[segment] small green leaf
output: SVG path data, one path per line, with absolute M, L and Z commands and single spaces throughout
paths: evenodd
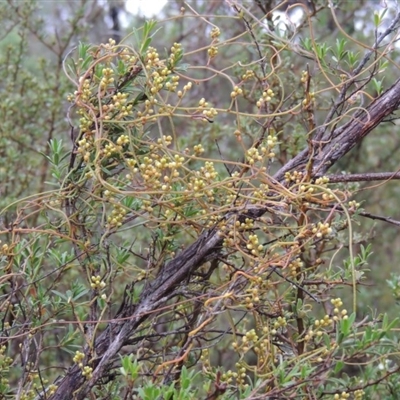
M 339 361 L 336 362 L 334 369 L 334 373 L 337 374 L 342 370 L 344 366 L 344 362 L 339 360 Z
M 180 66 L 174 67 L 174 70 L 179 71 L 187 71 L 190 67 L 191 65 L 187 63 L 184 63 L 180 64 L 178 65 Z
M 312 43 L 311 39 L 307 37 L 308 38 L 301 39 L 301 43 L 305 50 L 310 51 L 314 50 L 313 49 Z
M 84 42 L 79 42 L 78 47 L 78 55 L 80 59 L 85 59 L 83 58 L 87 57 L 87 53 L 91 46 L 88 44 L 82 43 Z
M 64 294 L 56 290 L 52 290 L 51 292 L 55 294 L 61 298 L 62 299 L 66 301 L 68 301 L 68 297 Z
M 144 56 L 144 54 L 147 50 L 150 44 L 151 44 L 152 39 L 153 38 L 149 37 L 145 39 L 142 44 L 140 50 L 141 55 Z

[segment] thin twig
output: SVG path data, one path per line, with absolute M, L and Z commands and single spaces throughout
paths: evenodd
M 350 174 L 345 174 L 325 175 L 329 180 L 330 183 L 350 182 L 377 181 L 397 179 L 400 179 L 400 172 L 383 172 L 379 173 L 372 173 Z M 322 177 L 322 175 L 316 175 L 314 178 L 316 179 Z
M 359 212 L 358 215 L 375 220 L 379 220 L 398 226 L 400 226 L 400 221 L 394 219 L 390 217 L 379 216 L 377 215 L 365 212 Z

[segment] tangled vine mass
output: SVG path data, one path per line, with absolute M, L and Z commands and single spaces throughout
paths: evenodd
M 383 74 L 398 69 L 394 47 L 398 38 L 400 14 L 394 7 L 375 11 L 371 18 L 375 34 L 365 44 L 349 35 L 339 19 L 347 9 L 339 2 L 284 2 L 268 9 L 259 1 L 252 4 L 231 1 L 202 13 L 186 3 L 168 21 L 147 21 L 120 41 L 112 38 L 97 46 L 81 42 L 68 53 L 66 46 L 60 54 L 58 76 L 63 76 L 65 125 L 61 135 L 49 138 L 48 147 L 39 155 L 46 169 L 41 185 L 2 206 L 3 224 L 0 233 L 1 303 L 0 391 L 2 398 L 67 400 L 92 398 L 155 399 L 343 399 L 382 398 L 396 392 L 399 348 L 395 336 L 397 320 L 385 315 L 365 315 L 358 293 L 367 278 L 371 245 L 359 245 L 357 231 L 361 218 L 370 216 L 357 199 L 359 181 L 398 179 L 396 170 L 378 176 L 343 174 L 335 167 L 370 134 L 392 120 L 400 104 L 400 82 L 394 80 L 383 89 Z M 172 23 L 193 24 L 195 32 L 206 32 L 206 38 L 171 40 L 162 37 Z M 331 20 L 338 37 L 333 44 L 319 34 L 318 18 Z M 297 22 L 276 23 L 275 12 L 291 17 L 295 8 L 303 13 Z

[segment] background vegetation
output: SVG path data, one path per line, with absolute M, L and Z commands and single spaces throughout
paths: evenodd
M 8 0 L 0 3 L 1 34 L 0 39 L 0 180 L 0 319 L 1 323 L 0 398 L 35 399 L 318 399 L 397 399 L 399 363 L 397 301 L 400 297 L 397 206 L 399 141 L 396 114 L 400 101 L 398 37 L 400 16 L 396 1 L 261 1 L 169 2 L 156 22 L 128 15 L 123 1 L 23 2 Z

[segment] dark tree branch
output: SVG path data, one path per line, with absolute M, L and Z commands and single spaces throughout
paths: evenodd
M 344 102 L 349 89 L 354 83 L 358 75 L 363 69 L 384 39 L 392 33 L 394 32 L 398 25 L 400 20 L 400 11 L 396 15 L 389 26 L 377 37 L 372 49 L 367 52 L 352 73 L 352 77 L 348 80 L 346 82 L 341 89 L 340 93 L 332 107 L 328 113 L 324 123 L 321 128 L 317 132 L 315 138 L 317 140 L 325 140 L 328 133 L 326 130 L 329 125 L 341 106 Z M 334 7 L 330 0 L 331 9 L 333 13 Z
M 381 216 L 367 212 L 363 211 L 357 211 L 357 215 L 367 218 L 375 220 L 383 221 L 384 222 L 398 226 L 400 226 L 400 221 L 396 220 L 391 217 L 387 217 Z M 339 206 L 337 208 L 338 211 L 343 212 L 343 208 Z
M 343 126 L 336 129 L 332 134 L 332 140 L 323 145 L 323 149 L 316 157 L 317 161 L 313 172 L 323 174 L 334 164 L 352 149 L 360 141 L 372 131 L 383 119 L 397 110 L 400 104 L 400 80 L 397 80 L 392 87 L 379 97 L 372 102 L 364 111 L 357 112 L 351 120 Z
M 325 175 L 329 180 L 330 183 L 351 182 L 361 182 L 374 181 L 395 180 L 400 179 L 400 172 L 382 172 L 380 173 L 371 173 L 349 174 L 345 174 Z M 318 174 L 313 177 L 316 179 L 321 177 L 324 175 Z
M 378 220 L 398 226 L 400 226 L 400 221 L 394 219 L 390 217 L 379 216 L 377 215 L 366 212 L 359 212 L 358 214 L 364 217 L 369 218 L 374 220 Z
M 342 126 L 337 128 L 331 133 L 332 139 L 326 142 L 318 142 L 315 151 L 316 151 L 314 163 L 313 176 L 320 176 L 325 174 L 327 170 L 346 154 L 360 141 L 372 131 L 383 119 L 397 110 L 400 104 L 400 80 L 398 80 L 389 89 L 376 99 L 363 111 L 356 113 L 350 121 Z M 276 181 L 282 182 L 286 172 L 297 170 L 300 171 L 304 168 L 309 159 L 309 149 L 307 148 L 302 151 L 279 170 L 274 177 Z

